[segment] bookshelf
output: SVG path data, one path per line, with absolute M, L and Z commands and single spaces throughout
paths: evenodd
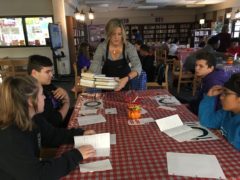
M 70 60 L 71 65 L 76 62 L 77 58 L 78 51 L 79 47 L 82 42 L 88 42 L 87 26 L 85 24 L 75 20 L 75 18 L 71 16 L 66 16 L 67 33 L 68 41 L 69 52 Z M 71 73 L 73 73 L 73 66 L 71 66 Z
M 132 35 L 132 30 L 135 29 L 139 30 L 143 37 L 145 43 L 153 43 L 160 42 L 164 41 L 166 37 L 177 38 L 178 38 L 181 44 L 187 44 L 190 40 L 191 34 L 191 30 L 196 28 L 196 24 L 192 22 L 188 22 L 190 23 L 177 23 L 155 24 L 129 24 L 125 25 L 127 33 L 128 40 L 133 43 L 135 42 L 133 33 Z
M 200 39 L 204 37 L 207 38 L 211 36 L 212 34 L 212 29 L 210 28 L 201 28 L 203 29 L 198 29 L 192 30 L 192 33 L 193 41 L 191 46 L 194 47 L 198 47 Z

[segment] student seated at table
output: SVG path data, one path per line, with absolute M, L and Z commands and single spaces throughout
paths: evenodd
M 142 65 L 142 69 L 146 72 L 147 76 L 147 81 L 149 82 L 153 82 L 154 80 L 155 71 L 154 62 L 154 57 L 151 53 L 150 51 L 150 47 L 146 45 L 142 45 L 140 48 L 140 50 L 141 60 L 140 58 Z
M 177 51 L 179 43 L 179 40 L 176 38 L 175 37 L 170 45 L 168 53 L 168 59 L 175 59 L 173 58 L 178 59 L 177 55 Z
M 234 56 L 237 52 L 237 56 L 240 56 L 240 49 L 239 42 L 239 38 L 233 38 L 231 39 L 231 43 L 230 48 L 228 48 L 226 53 L 228 54 L 226 55 Z
M 215 85 L 223 85 L 228 79 L 228 77 L 224 71 L 224 70 L 216 68 L 216 59 L 214 55 L 210 53 L 206 52 L 202 52 L 204 53 L 199 53 L 196 55 L 195 70 L 195 75 L 199 78 L 201 78 L 201 83 L 198 94 L 197 99 L 192 101 L 190 104 L 190 109 L 193 113 L 198 114 L 198 110 L 200 101 L 202 100 L 204 95 L 209 91 L 209 89 Z M 217 109 L 220 107 L 219 102 L 220 101 L 216 101 L 214 108 Z
M 58 179 L 61 177 L 66 175 L 78 166 L 79 162 L 95 155 L 95 149 L 90 145 L 85 145 L 68 151 L 62 154 L 60 157 L 49 159 L 39 160 L 39 152 L 41 147 L 55 147 L 60 145 L 73 143 L 73 135 L 87 135 L 96 133 L 92 130 L 85 131 L 82 129 L 60 129 L 52 127 L 44 118 L 40 113 L 44 111 L 44 100 L 45 98 L 41 84 L 37 80 L 30 76 L 24 77 L 6 77 L 0 87 L 0 96 L 2 105 L 0 107 L 1 116 L 0 117 L 0 147 L 1 151 L 0 156 L 0 180 L 13 179 L 31 180 L 36 179 L 49 180 Z
M 219 46 L 220 45 L 220 41 L 218 37 L 217 36 L 213 36 L 207 41 L 207 45 L 203 48 L 189 55 L 186 59 L 183 66 L 186 71 L 190 71 L 194 73 L 195 71 L 195 69 L 196 55 L 200 53 L 207 52 L 213 54 L 216 58 L 216 60 L 220 59 L 222 60 L 226 58 L 224 54 L 225 53 L 217 52 L 216 51 L 216 50 Z
M 36 78 L 43 87 L 43 92 L 46 98 L 45 99 L 45 105 L 43 114 L 48 122 L 54 126 L 55 127 L 66 127 L 70 118 L 73 109 L 69 109 L 70 105 L 70 101 L 69 97 L 67 93 L 63 88 L 54 86 L 51 81 L 52 81 L 53 73 L 53 64 L 51 60 L 47 57 L 39 55 L 33 55 L 29 57 L 28 67 L 27 68 L 28 74 Z
M 200 103 L 199 112 L 199 118 L 201 125 L 209 128 L 220 129 L 223 135 L 228 141 L 231 144 L 237 149 L 240 150 L 240 73 L 232 75 L 230 79 L 222 86 L 215 86 L 210 89 L 208 93 Z M 222 109 L 215 111 L 214 108 L 215 100 L 220 94 L 220 98 L 222 105 Z

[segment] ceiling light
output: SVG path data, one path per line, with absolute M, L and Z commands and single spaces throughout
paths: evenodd
M 199 22 L 199 24 L 203 25 L 204 23 L 205 25 L 205 19 L 200 19 Z
M 90 9 L 88 14 L 88 18 L 91 20 L 95 19 L 94 18 L 94 13 L 90 7 Z
M 81 10 L 80 17 L 79 21 L 80 20 L 81 21 L 85 21 L 85 12 L 84 14 L 83 10 Z
M 74 14 L 74 16 L 76 20 L 80 20 L 81 18 L 80 12 L 79 11 L 77 7 L 76 8 Z
M 137 9 L 157 9 L 159 7 L 157 6 L 138 6 Z

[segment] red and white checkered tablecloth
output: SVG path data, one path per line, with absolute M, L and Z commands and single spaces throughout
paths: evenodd
M 109 132 L 112 134 L 116 134 L 116 145 L 111 145 L 111 153 L 110 157 L 104 158 L 93 158 L 83 162 L 89 162 L 109 158 L 112 165 L 113 169 L 108 171 L 87 173 L 80 173 L 79 167 L 63 178 L 61 180 L 94 179 L 142 179 L 146 180 L 161 179 L 205 179 L 203 178 L 193 178 L 168 175 L 167 166 L 166 152 L 198 153 L 205 154 L 216 155 L 217 158 L 224 172 L 227 179 L 240 179 L 240 152 L 235 149 L 217 132 L 215 132 L 220 138 L 219 140 L 211 141 L 189 142 L 184 142 L 180 143 L 169 137 L 165 134 L 161 133 L 156 123 L 150 123 L 146 125 L 136 126 L 132 126 L 128 125 L 127 108 L 127 104 L 125 101 L 125 92 L 108 92 L 102 97 L 104 104 L 104 108 L 109 108 L 116 107 L 118 114 L 113 116 L 109 114 L 105 115 L 107 122 L 84 126 L 83 129 L 94 129 L 98 133 Z M 142 106 L 149 112 L 141 116 L 144 117 L 151 117 L 157 119 L 178 113 L 182 121 L 197 121 L 197 117 L 194 115 L 183 105 L 177 106 L 177 111 L 171 111 L 157 108 L 158 106 L 155 100 L 150 97 L 162 94 L 168 94 L 168 92 L 164 90 L 148 90 L 144 91 L 134 91 L 140 98 Z M 79 127 L 76 117 L 81 106 L 81 98 L 78 98 L 73 115 L 69 124 L 69 127 Z M 59 148 L 58 155 L 72 148 L 72 146 L 64 145 Z

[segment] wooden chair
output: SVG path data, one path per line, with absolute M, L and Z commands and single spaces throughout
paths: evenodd
M 160 64 L 164 63 L 164 65 L 167 59 L 167 51 L 162 49 L 156 49 L 155 51 L 156 65 L 157 66 Z
M 163 81 L 161 86 L 158 82 L 147 82 L 146 85 L 147 85 L 147 89 L 156 89 L 160 88 L 169 90 L 167 89 L 169 88 L 168 84 L 169 86 L 168 81 L 168 74 L 169 66 L 167 65 L 165 65 L 164 75 L 165 77 L 164 83 Z
M 12 59 L 10 58 L 5 58 L 0 60 L 0 73 L 2 77 L 3 78 L 7 76 L 18 76 L 27 75 L 27 69 L 28 59 L 22 58 L 17 59 L 17 58 Z
M 193 83 L 193 87 L 192 96 L 195 96 L 197 90 L 201 83 L 201 78 L 200 78 L 195 75 L 194 76 Z
M 14 76 L 22 76 L 27 75 L 27 71 L 28 59 L 15 59 L 11 61 L 13 62 L 12 63 Z
M 2 78 L 4 78 L 8 76 L 13 76 L 14 74 L 14 68 L 13 68 L 11 60 L 7 59 L 3 58 L 5 59 L 1 59 L 0 62 L 0 73 Z
M 85 90 L 85 88 L 84 87 L 80 85 L 80 75 L 79 77 L 77 69 L 77 65 L 75 62 L 73 65 L 74 73 L 75 81 L 74 86 L 75 92 L 74 90 L 75 96 L 76 99 L 78 95 L 78 93 L 86 91 Z
M 176 79 L 178 80 L 177 87 L 177 92 L 179 95 L 180 89 L 181 84 L 188 84 L 193 83 L 194 76 L 191 72 L 187 72 L 183 71 L 183 69 L 181 61 L 179 60 L 174 59 L 173 64 L 172 74 L 173 80 L 173 82 L 175 78 Z

